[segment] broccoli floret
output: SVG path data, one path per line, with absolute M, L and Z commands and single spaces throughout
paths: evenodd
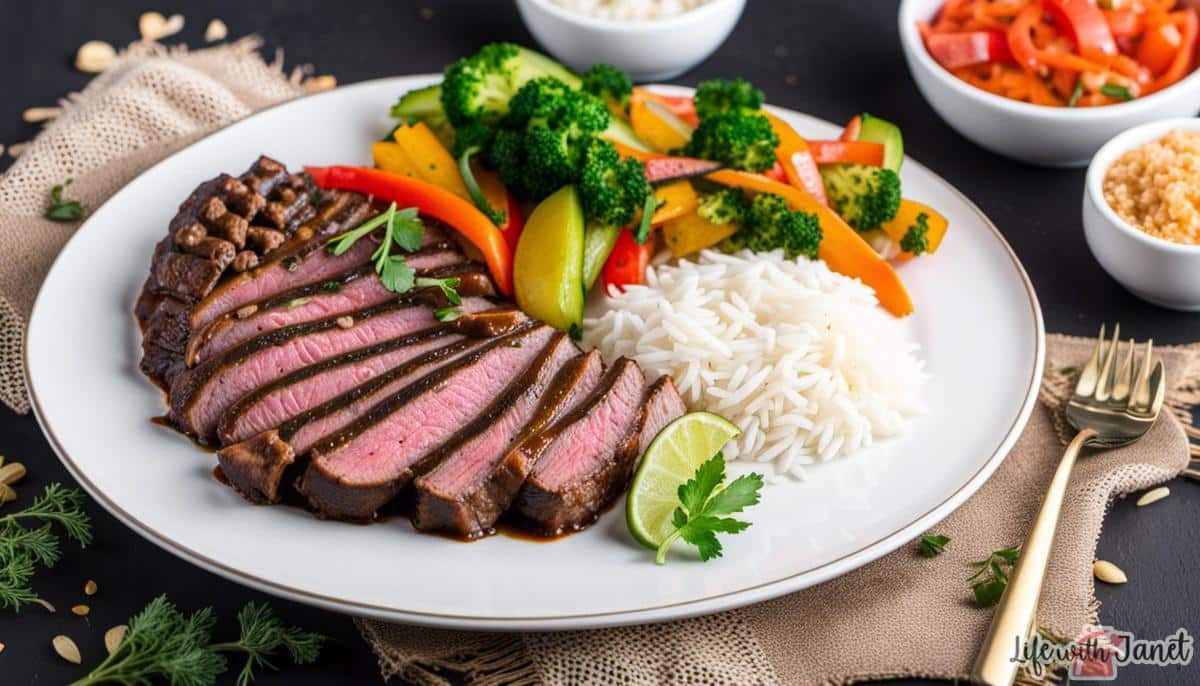
M 722 243 L 722 248 L 728 251 L 747 249 L 756 252 L 764 252 L 782 248 L 790 259 L 802 255 L 816 260 L 818 248 L 822 238 L 822 231 L 816 215 L 789 210 L 785 200 L 780 196 L 773 194 L 760 194 L 754 198 L 745 214 L 744 221 L 737 232 Z
M 475 120 L 493 124 L 506 114 L 513 95 L 530 80 L 543 76 L 554 76 L 562 80 L 578 81 L 578 77 L 548 58 L 510 43 L 493 43 L 485 46 L 474 55 L 460 59 L 446 68 L 440 95 L 443 108 L 451 124 L 460 128 Z M 567 83 L 574 88 L 576 83 Z
M 701 197 L 698 212 L 699 216 L 713 224 L 723 224 L 732 223 L 738 225 L 743 223 L 748 204 L 744 194 L 740 189 L 732 188 L 727 188 L 708 194 Z
M 482 123 L 474 122 L 458 130 L 454 138 L 454 144 L 452 148 L 452 154 L 456 160 L 469 151 L 474 151 L 470 154 L 487 150 L 494 135 L 494 129 Z
M 610 226 L 625 226 L 629 225 L 652 191 L 641 163 L 633 159 L 622 159 L 612 144 L 600 139 L 593 139 L 586 151 L 579 186 L 584 212 L 588 218 Z
M 554 78 L 544 77 L 530 81 L 513 96 L 509 113 L 501 121 L 484 160 L 499 174 L 502 181 L 519 196 L 537 201 L 562 187 L 578 180 L 583 170 L 584 154 L 596 135 L 608 125 L 610 116 L 603 104 L 593 96 L 573 89 Z
M 928 240 L 927 233 L 929 228 L 928 223 L 928 215 L 922 211 L 917 217 L 915 223 L 908 228 L 905 234 L 899 242 L 899 246 L 902 250 L 915 256 L 920 255 L 928 250 Z
M 764 171 L 774 166 L 776 159 L 775 149 L 780 141 L 766 116 L 759 112 L 740 110 L 732 110 L 701 119 L 690 141 L 681 151 L 684 155 L 715 161 L 737 170 L 756 172 Z
M 694 103 L 696 111 L 701 120 L 711 116 L 734 110 L 759 110 L 765 99 L 764 93 L 745 80 L 738 78 L 730 80 L 712 80 L 701 82 L 696 89 L 694 96 Z
M 836 164 L 823 166 L 820 171 L 831 203 L 841 217 L 858 231 L 867 231 L 875 229 L 895 216 L 901 201 L 901 185 L 899 176 L 890 169 L 857 164 Z
M 601 99 L 613 112 L 627 112 L 632 92 L 632 82 L 630 78 L 625 72 L 610 64 L 599 63 L 592 66 L 583 76 L 583 90 Z

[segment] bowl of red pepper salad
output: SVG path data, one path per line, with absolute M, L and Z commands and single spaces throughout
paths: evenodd
M 1180 0 L 903 0 L 899 14 L 899 29 L 906 60 L 920 91 L 936 112 L 964 137 L 998 154 L 1042 166 L 1083 167 L 1106 141 L 1128 128 L 1162 118 L 1194 116 L 1200 109 L 1200 74 L 1197 70 L 1197 46 L 1200 41 L 1200 12 Z

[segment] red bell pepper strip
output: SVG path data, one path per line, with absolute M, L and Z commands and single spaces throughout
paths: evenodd
M 925 39 L 927 48 L 936 61 L 944 67 L 951 70 L 974 65 L 998 62 L 1009 62 L 1013 60 L 1006 35 L 1002 31 L 990 30 L 934 34 Z
M 1143 27 L 1143 14 L 1130 9 L 1120 9 L 1116 10 L 1102 10 L 1109 24 L 1111 32 L 1116 39 L 1135 37 L 1141 34 Z
M 782 164 L 777 160 L 773 167 L 761 173 L 765 176 L 781 183 L 788 183 L 788 180 Z
M 807 192 L 823 204 L 828 204 L 825 187 L 813 155 L 806 140 L 788 123 L 774 114 L 767 111 L 766 115 L 780 141 L 776 148 L 777 166 L 781 166 L 785 177 L 784 181 Z
M 509 193 L 507 197 L 506 220 L 505 226 L 499 227 L 506 243 L 514 254 L 516 248 L 517 242 L 524 227 L 524 219 L 521 212 L 520 204 L 513 194 Z
M 635 89 L 640 96 L 655 100 L 673 114 L 694 127 L 698 125 L 699 119 L 695 109 L 693 98 L 689 96 L 666 95 L 639 88 Z
M 654 252 L 654 246 L 652 240 L 642 244 L 637 243 L 630 229 L 624 228 L 620 233 L 604 265 L 602 273 L 603 292 L 608 295 L 611 286 L 623 291 L 626 286 L 643 284 L 646 271 Z
M 1182 41 L 1178 51 L 1166 70 L 1151 83 L 1148 92 L 1155 92 L 1173 84 L 1180 80 L 1192 69 L 1200 27 L 1200 20 L 1195 9 L 1190 8 L 1170 14 L 1172 21 L 1176 23 L 1182 33 Z
M 1042 14 L 1041 6 L 1037 3 L 1032 3 L 1027 6 L 1017 15 L 1009 29 L 1007 36 L 1008 45 L 1010 52 L 1017 64 L 1027 71 L 1033 73 L 1038 71 L 1041 65 L 1038 55 L 1038 48 L 1034 45 L 1031 33 L 1034 26 L 1040 21 Z
M 438 219 L 455 229 L 481 252 L 500 292 L 512 296 L 513 251 L 500 230 L 470 202 L 444 189 L 424 181 L 369 168 L 346 166 L 326 167 L 306 167 L 305 170 L 321 188 L 355 191 L 405 207 L 416 207 L 420 213 Z
M 875 166 L 882 166 L 884 158 L 884 146 L 879 143 L 856 141 L 841 141 L 809 140 L 808 146 L 817 164 L 854 163 Z
M 1041 3 L 1054 19 L 1057 25 L 1073 40 L 1080 55 L 1089 60 L 1104 63 L 1118 53 L 1116 42 L 1105 15 L 1093 0 L 1042 0 Z
M 861 115 L 855 115 L 848 123 L 838 140 L 845 141 L 856 141 L 861 130 Z

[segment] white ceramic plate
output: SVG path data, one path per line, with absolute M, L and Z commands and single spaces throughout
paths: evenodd
M 38 418 L 52 445 L 69 470 L 99 503 L 144 537 L 201 567 L 270 593 L 349 613 L 425 625 L 496 630 L 555 630 L 662 621 L 718 611 L 761 601 L 836 577 L 890 552 L 935 524 L 965 501 L 996 470 L 1032 411 L 1043 362 L 1043 326 L 1036 296 L 1016 256 L 982 213 L 946 182 L 911 160 L 902 170 L 906 196 L 928 203 L 948 216 L 952 228 L 938 254 L 901 269 L 918 311 L 904 323 L 928 360 L 930 414 L 917 421 L 910 435 L 813 470 L 808 481 L 772 486 L 748 516 L 755 525 L 742 535 L 726 537 L 726 558 L 704 564 L 680 554 L 661 568 L 628 536 L 619 505 L 586 532 L 547 545 L 500 536 L 467 545 L 417 533 L 402 518 L 369 527 L 321 521 L 296 508 L 251 506 L 209 474 L 215 460 L 179 435 L 149 422 L 165 411 L 161 394 L 137 371 L 141 341 L 131 311 L 157 242 L 180 203 L 199 182 L 222 172 L 240 173 L 261 151 L 297 169 L 302 164 L 370 163 L 369 145 L 388 125 L 385 113 L 400 93 L 431 80 L 425 76 L 364 82 L 269 109 L 213 134 L 143 173 L 96 211 L 62 251 L 42 287 L 29 325 L 26 370 Z M 784 113 L 803 134 L 832 138 L 836 127 L 804 115 Z

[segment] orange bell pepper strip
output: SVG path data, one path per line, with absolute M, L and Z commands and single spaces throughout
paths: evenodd
M 690 125 L 672 113 L 668 108 L 657 101 L 648 97 L 643 93 L 634 92 L 630 102 L 630 123 L 636 135 L 657 151 L 664 153 L 685 146 L 691 138 L 694 127 Z
M 917 224 L 921 215 L 925 216 L 926 228 L 926 253 L 932 254 L 937 251 L 948 229 L 948 220 L 942 215 L 926 205 L 909 199 L 903 199 L 895 216 L 890 220 L 882 224 L 881 229 L 898 245 L 911 227 Z M 910 257 L 909 253 L 902 253 Z
M 816 164 L 854 163 L 875 166 L 882 166 L 884 158 L 884 146 L 879 143 L 859 141 L 828 141 L 810 140 L 808 145 Z
M 469 193 L 456 164 L 449 152 L 428 126 L 423 121 L 410 125 L 397 127 L 393 135 L 394 140 L 403 148 L 410 161 L 415 164 L 415 170 L 424 180 L 441 187 L 465 199 L 470 199 Z
M 499 290 L 510 297 L 513 292 L 513 252 L 499 228 L 470 202 L 443 188 L 425 181 L 370 168 L 347 166 L 307 167 L 305 169 L 320 188 L 355 191 L 389 202 L 396 202 L 401 208 L 416 207 L 420 213 L 442 221 L 457 231 L 482 254 Z
M 839 138 L 842 141 L 856 141 L 861 130 L 861 115 L 855 115 L 848 123 Z
M 755 193 L 774 193 L 783 197 L 791 210 L 816 214 L 823 234 L 817 255 L 834 271 L 859 280 L 873 288 L 882 307 L 897 317 L 913 313 L 913 304 L 903 283 L 891 265 L 878 254 L 863 238 L 833 211 L 802 190 L 770 180 L 760 175 L 732 170 L 721 170 L 705 177 L 719 184 L 740 188 Z
M 765 113 L 780 142 L 776 148 L 777 161 L 782 167 L 788 183 L 807 192 L 824 205 L 828 204 L 825 188 L 815 160 L 806 140 L 790 125 L 779 117 L 769 112 Z
M 1198 29 L 1200 31 L 1200 21 L 1197 17 L 1197 10 L 1190 8 L 1170 15 L 1172 20 L 1182 33 L 1182 41 L 1173 59 L 1167 68 L 1161 75 L 1157 76 L 1148 89 L 1150 93 L 1158 91 L 1177 82 L 1190 72 L 1194 64 L 1194 54 L 1196 50 Z
M 695 211 L 699 206 L 699 199 L 691 183 L 687 179 L 658 186 L 654 191 L 658 207 L 651 217 L 651 225 L 656 226 L 673 219 Z
M 1171 23 L 1165 23 L 1147 30 L 1137 50 L 1137 61 L 1147 67 L 1153 75 L 1158 76 L 1167 70 L 1173 61 L 1183 41 L 1183 36 L 1178 27 Z
M 629 158 L 636 159 L 643 162 L 655 158 L 662 157 L 661 153 L 639 150 L 614 141 L 610 141 L 619 154 L 623 158 Z

